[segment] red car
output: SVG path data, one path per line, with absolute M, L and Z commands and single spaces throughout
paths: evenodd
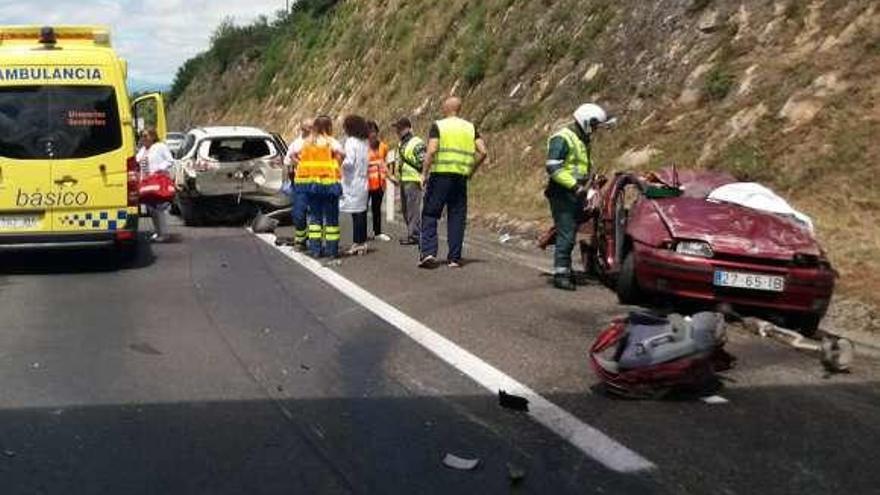
M 808 227 L 790 217 L 758 210 L 728 202 L 709 200 L 708 195 L 720 186 L 737 182 L 734 177 L 721 172 L 665 170 L 647 177 L 630 174 L 618 174 L 601 188 L 591 202 L 589 219 L 582 229 L 589 240 L 581 242 L 582 255 L 588 272 L 596 273 L 610 287 L 615 289 L 622 303 L 635 303 L 648 296 L 674 297 L 676 301 L 697 301 L 713 305 L 726 304 L 743 314 L 756 314 L 774 319 L 807 335 L 815 332 L 828 307 L 834 288 L 836 275 L 825 254 Z

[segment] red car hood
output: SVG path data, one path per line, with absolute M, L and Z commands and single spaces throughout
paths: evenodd
M 688 240 L 701 240 L 709 243 L 715 252 L 726 254 L 789 260 L 796 253 L 819 256 L 821 252 L 819 245 L 808 230 L 792 220 L 773 214 L 763 212 L 732 204 L 712 202 L 698 198 L 679 197 L 675 198 L 651 200 L 674 238 Z

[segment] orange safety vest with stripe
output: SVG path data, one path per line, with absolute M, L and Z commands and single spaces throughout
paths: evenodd
M 329 186 L 340 183 L 341 179 L 340 165 L 333 155 L 332 141 L 324 136 L 305 140 L 300 156 L 300 161 L 297 167 L 294 180 L 297 185 L 316 185 Z
M 368 163 L 369 161 L 368 176 L 368 190 L 372 192 L 384 190 L 386 186 L 387 170 L 385 161 L 388 153 L 388 147 L 386 143 L 380 142 L 377 149 L 369 148 Z

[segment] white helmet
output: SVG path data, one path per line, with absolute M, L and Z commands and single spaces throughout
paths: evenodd
M 587 103 L 577 108 L 573 115 L 575 120 L 585 133 L 590 134 L 594 126 L 607 123 L 609 122 L 608 115 L 603 108 L 595 104 Z

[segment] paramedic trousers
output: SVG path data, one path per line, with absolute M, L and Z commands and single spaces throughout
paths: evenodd
M 366 210 L 362 212 L 352 213 L 352 230 L 353 228 L 352 238 L 354 244 L 366 244 L 368 237 L 367 216 L 368 214 Z
M 369 199 L 372 218 L 372 228 L 374 237 L 382 234 L 382 226 L 381 209 L 385 191 L 381 189 L 369 192 Z
M 419 182 L 405 182 L 401 181 L 400 194 L 402 214 L 406 224 L 407 232 L 407 239 L 414 242 L 418 242 L 421 234 L 421 216 L 422 192 L 421 186 Z
M 152 220 L 154 232 L 158 237 L 165 238 L 168 234 L 168 211 L 170 207 L 170 203 L 161 203 L 154 205 L 147 205 L 146 208 Z
M 315 257 L 338 257 L 339 253 L 340 230 L 339 223 L 339 194 L 327 192 L 311 192 L 307 193 L 308 211 L 308 245 L 309 253 Z
M 554 256 L 554 274 L 570 274 L 572 270 L 572 252 L 575 245 L 578 222 L 582 215 L 583 204 L 573 191 L 568 190 L 552 182 L 546 189 L 545 194 L 549 202 L 556 232 L 556 238 Z
M 427 182 L 422 213 L 420 248 L 421 256 L 438 256 L 438 244 L 437 227 L 444 208 L 447 210 L 447 238 L 448 248 L 447 261 L 456 262 L 461 261 L 467 216 L 467 177 L 459 174 L 431 174 Z
M 294 183 L 291 187 L 291 212 L 294 229 L 294 242 L 296 246 L 305 247 L 307 242 L 308 224 L 307 220 L 308 206 L 308 197 L 302 185 L 298 188 Z

